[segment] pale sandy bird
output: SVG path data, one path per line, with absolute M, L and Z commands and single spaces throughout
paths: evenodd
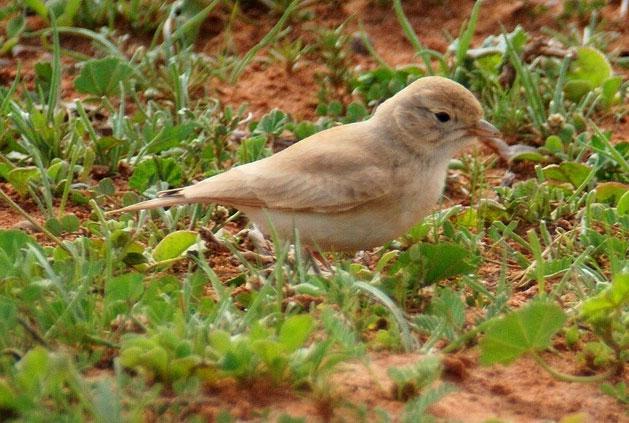
M 290 240 L 297 229 L 301 242 L 305 245 L 325 251 L 355 251 L 381 245 L 403 234 L 427 214 L 441 196 L 450 158 L 459 150 L 478 138 L 487 139 L 498 136 L 498 130 L 484 119 L 481 106 L 473 94 L 461 85 L 443 77 L 424 77 L 416 81 L 380 105 L 372 117 L 366 121 L 334 127 L 311 136 L 268 158 L 239 166 L 190 186 L 161 192 L 157 198 L 126 207 L 116 211 L 132 211 L 192 203 L 218 203 L 235 207 L 243 212 L 266 233 L 270 232 L 270 224 L 281 238 Z

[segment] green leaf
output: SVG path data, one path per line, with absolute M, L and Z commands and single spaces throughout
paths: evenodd
M 155 347 L 142 355 L 142 365 L 150 369 L 160 377 L 161 379 L 166 381 L 169 380 L 168 365 L 168 353 L 163 347 L 159 346 L 155 346 Z
M 588 92 L 600 86 L 612 76 L 612 67 L 604 54 L 595 48 L 591 47 L 581 47 L 577 49 L 576 59 L 573 61 L 567 74 L 567 82 L 564 88 L 567 98 L 575 102 L 579 101 Z
M 162 239 L 155 248 L 153 252 L 153 257 L 156 262 L 172 259 L 181 256 L 185 251 L 196 243 L 198 238 L 197 232 L 180 230 L 180 231 L 172 232 Z
M 184 141 L 190 138 L 197 124 L 193 122 L 183 124 L 174 126 L 170 126 L 163 129 L 156 138 L 156 139 L 151 142 L 147 150 L 150 154 L 161 152 L 180 145 Z
M 75 79 L 74 84 L 78 92 L 100 96 L 106 96 L 118 94 L 120 82 L 125 82 L 129 76 L 133 73 L 133 68 L 129 65 L 118 58 L 114 57 L 108 57 L 103 59 L 98 59 L 87 61 L 81 70 L 79 76 Z
M 612 74 L 612 68 L 609 62 L 603 53 L 594 47 L 579 47 L 577 50 L 576 59 L 573 61 L 567 74 L 568 80 L 581 80 L 588 81 L 594 87 L 600 87 Z
M 13 169 L 10 165 L 4 162 L 0 162 L 0 178 L 5 179 L 3 180 L 8 180 L 8 176 L 9 172 Z
M 617 214 L 621 216 L 629 214 L 629 190 L 622 195 L 618 201 L 617 206 Z
M 238 162 L 242 164 L 252 162 L 271 155 L 271 150 L 266 147 L 267 139 L 265 135 L 257 135 L 243 140 L 240 145 L 237 152 Z
M 222 355 L 226 354 L 232 347 L 232 343 L 230 334 L 223 330 L 215 330 L 210 333 L 208 337 L 209 345 L 218 353 Z
M 399 255 L 399 251 L 395 250 L 391 250 L 384 253 L 377 263 L 375 269 L 376 272 L 382 272 L 388 264 L 398 257 Z
M 424 283 L 428 285 L 450 277 L 468 273 L 474 271 L 476 267 L 469 262 L 472 256 L 471 251 L 465 247 L 452 243 L 444 243 L 434 244 L 422 243 L 420 247 L 420 254 L 424 272 Z
M 281 344 L 275 341 L 267 339 L 261 339 L 255 341 L 251 343 L 252 351 L 262 358 L 263 362 L 269 366 L 271 366 L 277 361 L 282 359 L 286 357 L 286 353 L 287 349 Z
M 35 80 L 36 86 L 40 89 L 44 96 L 48 96 L 49 94 L 52 78 L 53 71 L 52 70 L 52 65 L 48 62 L 40 62 L 35 65 L 35 74 L 36 78 Z
M 58 219 L 53 217 L 47 220 L 45 224 L 46 229 L 50 230 L 53 234 L 58 235 L 64 233 L 77 232 L 80 226 L 80 221 L 76 215 L 72 214 L 67 214 Z
M 629 404 L 629 390 L 627 389 L 627 385 L 624 381 L 622 382 L 618 382 L 615 386 L 609 383 L 603 383 L 600 388 L 602 392 L 613 397 L 617 399 L 621 402 L 625 404 Z
M 131 303 L 138 299 L 142 294 L 144 290 L 143 279 L 144 279 L 143 275 L 136 273 L 128 273 L 113 278 L 105 282 L 105 301 L 109 303 L 120 301 Z
M 112 179 L 108 177 L 106 177 L 99 181 L 95 191 L 99 194 L 105 195 L 108 196 L 112 196 L 115 194 L 116 190 L 114 183 Z
M 279 341 L 288 351 L 292 352 L 303 346 L 310 335 L 314 327 L 314 320 L 309 314 L 300 314 L 289 317 L 281 326 L 279 334 Z
M 572 80 L 566 82 L 564 86 L 564 91 L 566 98 L 576 103 L 577 102 L 588 93 L 594 89 L 590 82 L 583 80 Z
M 540 302 L 536 302 L 495 321 L 489 326 L 480 342 L 481 354 L 480 359 L 483 364 L 504 363 L 509 363 L 525 353 L 542 350 L 549 346 L 553 335 L 562 327 L 566 320 L 566 315 L 560 307 L 554 304 Z
M 58 236 L 62 234 L 63 233 L 63 229 L 58 219 L 54 217 L 50 218 L 45 221 L 44 227 L 48 230 L 54 235 Z
M 553 164 L 542 169 L 544 175 L 547 179 L 551 179 L 563 182 L 570 182 L 575 188 L 580 186 L 588 177 L 591 171 L 590 167 L 584 164 L 575 162 L 564 162 L 559 165 Z
M 327 111 L 329 116 L 339 116 L 342 114 L 343 110 L 343 106 L 341 102 L 336 100 L 334 100 L 329 103 L 328 104 L 328 111 Z
M 430 305 L 430 314 L 440 317 L 447 325 L 448 328 L 454 329 L 458 329 L 462 328 L 465 322 L 465 305 L 459 294 L 448 288 L 439 289 L 437 296 L 433 298 L 432 302 Z
M 58 17 L 57 22 L 57 26 L 72 26 L 74 22 L 75 17 L 78 12 L 82 2 L 82 0 L 67 0 L 64 6 L 63 13 Z
M 352 102 L 347 107 L 346 117 L 343 122 L 347 123 L 358 122 L 364 120 L 369 114 L 366 108 L 360 103 Z
M 609 202 L 613 204 L 617 204 L 625 193 L 629 192 L 629 185 L 624 184 L 617 182 L 604 182 L 596 185 L 596 202 Z
M 99 154 L 104 154 L 112 149 L 116 147 L 120 147 L 125 145 L 125 141 L 121 139 L 109 136 L 98 138 L 95 142 L 96 148 Z
M 40 176 L 38 169 L 34 166 L 30 166 L 26 167 L 15 168 L 8 173 L 7 178 L 9 182 L 18 193 L 23 196 L 28 193 L 28 185 L 30 181 L 36 181 Z
M 143 191 L 160 181 L 165 181 L 171 186 L 176 186 L 181 184 L 183 179 L 183 171 L 175 159 L 170 158 L 153 158 L 143 161 L 135 167 L 132 175 L 129 179 L 129 186 L 139 191 Z
M 117 386 L 111 379 L 100 379 L 93 384 L 93 388 L 90 396 L 94 409 L 94 416 L 96 421 L 105 422 L 123 422 L 122 411 L 122 401 L 119 400 Z
M 123 262 L 128 265 L 133 266 L 145 263 L 148 261 L 146 257 L 141 253 L 137 252 L 128 252 L 123 258 Z
M 317 128 L 312 122 L 305 121 L 300 122 L 292 128 L 293 133 L 294 133 L 298 140 L 304 139 L 312 135 L 317 132 Z
M 139 347 L 132 346 L 134 347 L 123 347 L 119 357 L 120 357 L 120 361 L 121 365 L 125 367 L 132 368 L 136 366 L 141 363 L 142 357 L 144 351 Z
M 546 157 L 542 154 L 536 151 L 523 151 L 513 155 L 510 160 L 515 162 L 519 161 L 523 161 L 536 162 L 540 163 L 546 161 Z
M 581 316 L 590 321 L 595 322 L 602 320 L 607 319 L 614 310 L 629 304 L 629 272 L 624 272 L 615 275 L 612 280 L 612 284 L 597 295 L 589 299 L 582 304 L 580 310 Z
M 19 36 L 25 28 L 25 24 L 26 22 L 23 15 L 19 14 L 21 15 L 16 16 L 9 21 L 6 28 L 6 32 L 7 38 L 19 37 Z
M 618 76 L 613 76 L 605 81 L 602 86 L 602 97 L 604 105 L 608 107 L 615 103 L 620 98 L 617 96 L 622 86 L 622 77 Z
M 15 325 L 17 324 L 17 320 L 18 308 L 16 303 L 12 300 L 0 298 L 0 329 L 1 333 L 8 333 L 9 331 L 14 330 Z
M 3 379 L 0 379 L 0 410 L 14 409 L 18 408 L 18 398 L 12 387 L 10 386 L 8 382 Z
M 45 19 L 47 19 L 48 15 L 48 10 L 44 1 L 40 0 L 24 0 L 24 3 L 35 12 L 40 16 Z
M 202 361 L 200 357 L 196 355 L 190 355 L 190 356 L 179 358 L 172 360 L 169 364 L 169 379 L 176 380 L 184 377 L 188 377 L 195 366 L 199 365 Z
M 0 278 L 14 275 L 19 271 L 16 267 L 16 264 L 21 262 L 22 250 L 29 245 L 41 250 L 41 247 L 37 244 L 35 240 L 21 231 L 17 230 L 0 230 Z
M 261 135 L 272 136 L 270 135 L 278 136 L 284 130 L 285 126 L 288 121 L 288 116 L 283 112 L 277 109 L 273 109 L 272 111 L 262 117 L 260 121 L 254 130 L 252 135 Z
M 563 152 L 564 146 L 563 148 L 563 143 L 560 137 L 556 135 L 552 135 L 546 138 L 545 145 L 546 149 L 552 153 L 559 153 Z
M 19 372 L 17 378 L 16 378 L 20 387 L 26 391 L 30 395 L 37 395 L 36 392 L 39 388 L 43 380 L 49 372 L 49 365 L 50 363 L 48 351 L 42 347 L 38 346 L 30 350 L 16 365 Z

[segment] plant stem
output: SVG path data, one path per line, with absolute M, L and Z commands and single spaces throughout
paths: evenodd
M 458 349 L 481 332 L 484 327 L 483 325 L 480 325 L 470 330 L 452 342 L 447 345 L 446 347 L 441 350 L 441 353 L 446 354 L 454 351 Z
M 534 360 L 545 370 L 554 378 L 560 381 L 567 382 L 590 383 L 594 383 L 601 382 L 610 377 L 614 373 L 614 369 L 609 370 L 604 373 L 591 376 L 577 376 L 564 373 L 560 372 L 553 368 L 547 363 L 543 360 L 541 356 L 536 352 L 532 352 L 531 354 Z

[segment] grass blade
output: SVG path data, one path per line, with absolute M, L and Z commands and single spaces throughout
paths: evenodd
M 482 2 L 482 0 L 477 0 L 472 9 L 470 17 L 467 25 L 460 35 L 456 52 L 456 58 L 455 73 L 459 73 L 459 69 L 461 69 L 464 64 L 476 27 Z
M 49 14 L 52 27 L 53 51 L 52 66 L 52 70 L 47 108 L 47 119 L 49 124 L 53 124 L 55 110 L 59 101 L 61 81 L 61 61 L 60 57 L 61 55 L 59 37 L 59 33 L 57 29 L 56 20 L 54 13 Z
M 417 54 L 421 56 L 424 63 L 429 74 L 433 75 L 434 73 L 429 55 L 426 53 L 425 48 L 419 39 L 412 26 L 404 13 L 401 3 L 401 0 L 394 0 L 393 3 L 394 11 L 406 37 L 414 48 Z
M 354 284 L 354 286 L 385 306 L 392 314 L 400 330 L 402 344 L 405 351 L 409 352 L 414 350 L 416 342 L 411 335 L 409 326 L 400 309 L 387 295 L 377 288 L 367 283 L 359 281 Z
M 274 41 L 284 26 L 289 17 L 299 4 L 300 0 L 294 0 L 286 9 L 274 27 L 264 36 L 262 40 L 248 51 L 236 64 L 230 75 L 229 80 L 229 84 L 235 84 L 247 66 L 253 59 L 259 51 Z

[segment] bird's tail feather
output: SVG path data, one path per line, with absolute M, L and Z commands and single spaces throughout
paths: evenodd
M 187 198 L 179 192 L 182 190 L 179 188 L 160 192 L 157 198 L 145 201 L 115 210 L 109 211 L 105 214 L 115 214 L 125 212 L 133 212 L 135 211 L 152 209 L 177 205 L 188 204 L 196 201 L 193 199 Z

